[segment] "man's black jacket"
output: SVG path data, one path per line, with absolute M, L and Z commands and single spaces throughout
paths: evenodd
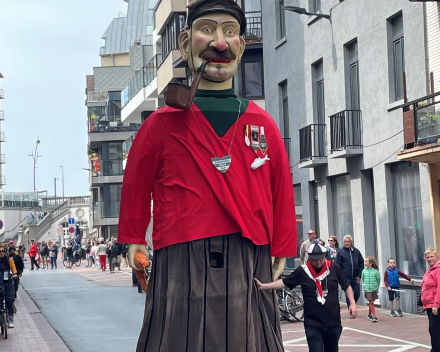
M 364 259 L 362 255 L 358 249 L 352 246 L 349 248 L 343 247 L 339 253 L 337 254 L 336 263 L 340 266 L 344 273 L 346 277 L 350 280 L 357 279 L 355 278 L 359 277 L 359 279 L 364 268 Z
M 20 255 L 15 254 L 12 258 L 16 267 L 17 273 L 18 274 L 22 273 L 24 269 L 24 264 L 22 259 Z

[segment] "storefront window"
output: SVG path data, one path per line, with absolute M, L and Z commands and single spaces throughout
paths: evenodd
M 344 236 L 349 235 L 353 236 L 353 221 L 351 200 L 350 181 L 348 174 L 341 176 L 337 176 L 332 179 L 332 191 L 334 207 L 334 219 L 335 231 L 334 235 L 338 238 L 338 242 L 343 245 L 343 240 Z
M 422 207 L 419 171 L 419 164 L 414 162 L 410 165 L 407 163 L 398 163 L 393 165 L 392 169 L 394 181 L 395 216 L 397 260 L 397 266 L 403 271 L 407 271 L 410 276 L 423 276 L 425 271 L 424 250 L 425 250 Z

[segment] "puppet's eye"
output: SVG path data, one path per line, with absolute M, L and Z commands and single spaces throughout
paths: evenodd
M 202 29 L 203 33 L 208 34 L 214 33 L 213 32 L 212 28 L 208 27 L 205 27 Z
M 235 30 L 232 28 L 230 28 L 226 30 L 225 33 L 227 36 L 231 36 L 235 35 Z

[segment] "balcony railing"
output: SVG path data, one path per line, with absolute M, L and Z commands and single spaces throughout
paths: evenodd
M 127 158 L 132 145 L 135 137 L 136 133 L 135 133 L 131 136 L 125 141 L 122 144 L 123 159 L 125 159 Z
M 345 110 L 332 115 L 330 118 L 331 152 L 351 148 L 362 148 L 362 118 L 360 110 Z
M 5 164 L 6 163 L 5 158 L 5 154 L 0 154 L 0 164 Z
M 300 162 L 301 162 L 315 158 L 325 158 L 327 154 L 326 151 L 326 124 L 311 124 L 299 130 L 300 154 Z
M 126 123 L 121 122 L 121 118 L 120 115 L 104 115 L 99 117 L 95 117 L 95 119 L 89 118 L 89 132 L 92 133 L 114 132 L 127 131 L 136 131 L 140 128 L 140 124 Z
M 0 99 L 4 99 L 4 93 L 3 89 L 0 89 Z
M 427 104 L 422 102 L 415 104 L 415 116 L 416 128 L 417 144 L 420 145 L 435 143 L 437 143 L 440 137 L 440 101 L 434 101 Z
M 4 121 L 4 111 L 0 110 L 0 121 Z
M 133 98 L 142 88 L 146 87 L 153 81 L 157 74 L 157 69 L 158 65 L 157 64 L 162 61 L 162 55 L 158 54 L 152 58 L 148 64 L 140 70 L 124 89 L 123 94 L 123 106 L 129 103 Z
M 123 175 L 123 172 L 122 159 L 120 160 L 101 160 L 102 175 L 105 176 L 116 176 Z
M 247 22 L 246 30 L 244 35 L 245 39 L 256 39 L 260 40 L 263 38 L 262 27 L 262 20 L 261 11 L 255 11 L 253 12 L 246 12 L 245 14 Z
M 0 142 L 5 142 L 5 136 L 4 132 L 1 132 L 0 135 Z
M 106 91 L 100 91 L 96 90 L 93 88 L 87 88 L 86 93 L 87 91 L 87 101 L 93 102 L 94 101 L 106 101 L 108 96 L 108 92 Z
M 291 160 L 291 138 L 283 138 L 283 140 L 287 153 L 289 161 L 290 164 Z
M 115 218 L 119 217 L 120 201 L 111 201 L 107 202 L 94 202 L 93 205 L 93 219 L 114 218 Z

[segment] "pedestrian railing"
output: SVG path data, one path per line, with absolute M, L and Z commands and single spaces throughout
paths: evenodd
M 36 239 L 37 243 L 38 241 L 50 228 L 53 223 L 57 221 L 68 213 L 69 209 L 67 200 L 63 203 L 55 208 L 49 213 L 40 221 L 36 224 L 37 228 L 35 241 Z
M 362 148 L 362 117 L 361 110 L 345 110 L 330 116 L 331 152 L 351 148 Z

